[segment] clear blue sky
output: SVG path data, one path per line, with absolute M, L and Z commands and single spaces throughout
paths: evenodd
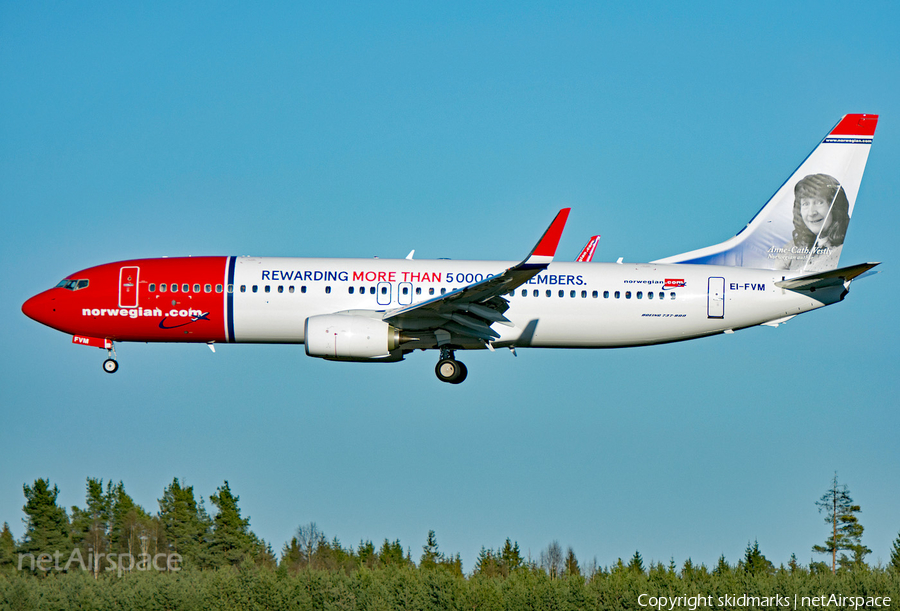
M 468 572 L 481 546 L 497 547 L 509 536 L 535 557 L 554 539 L 604 566 L 639 550 L 646 561 L 736 562 L 753 539 L 777 566 L 795 553 L 805 565 L 829 532 L 815 506 L 836 471 L 859 504 L 871 561 L 885 560 L 900 528 L 900 473 L 896 230 L 900 144 L 900 7 L 894 2 L 718 3 L 503 3 L 250 3 L 5 3 L 0 4 L 0 312 L 0 519 L 22 536 L 22 484 L 44 476 L 60 487 L 63 505 L 83 505 L 86 476 L 122 481 L 138 503 L 153 512 L 165 486 L 178 476 L 206 499 L 227 478 L 255 532 L 279 550 L 299 525 L 311 521 L 346 545 L 399 538 L 417 560 L 430 528 L 444 552 L 461 554 Z M 573 207 L 558 256 L 573 259 L 590 234 L 603 234 L 595 260 L 646 261 L 718 242 L 740 229 L 844 113 L 882 115 L 841 262 L 883 261 L 883 273 L 855 284 L 845 302 L 772 327 L 661 347 L 607 351 L 519 350 L 464 355 L 470 378 L 458 387 L 434 379 L 435 354 L 421 352 L 393 365 L 335 364 L 308 358 L 300 346 L 206 346 L 121 344 L 117 375 L 102 372 L 103 354 L 22 316 L 21 302 L 78 269 L 125 258 L 207 254 L 388 257 L 516 259 L 526 254 L 560 206 Z

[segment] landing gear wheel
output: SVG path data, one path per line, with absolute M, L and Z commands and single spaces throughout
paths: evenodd
M 467 376 L 467 368 L 463 363 L 451 358 L 446 358 L 439 361 L 435 368 L 435 373 L 440 381 L 454 384 L 458 384 L 464 381 Z
M 463 382 L 467 377 L 467 368 L 464 363 L 457 361 L 460 371 L 458 378 L 452 383 L 459 384 Z
M 118 364 L 116 360 L 109 358 L 103 362 L 103 367 L 104 371 L 111 374 L 116 372 L 118 369 Z

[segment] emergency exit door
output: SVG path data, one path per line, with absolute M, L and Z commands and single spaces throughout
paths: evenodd
M 376 286 L 377 290 L 376 299 L 378 305 L 390 305 L 392 297 L 392 285 L 388 282 L 379 282 Z
M 710 277 L 708 281 L 708 318 L 724 318 L 724 305 L 725 279 L 722 277 Z

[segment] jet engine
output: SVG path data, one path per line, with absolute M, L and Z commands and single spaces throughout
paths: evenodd
M 362 359 L 387 357 L 401 344 L 400 331 L 382 320 L 362 316 L 341 314 L 314 316 L 307 318 L 305 324 L 305 350 L 309 356 L 332 359 Z

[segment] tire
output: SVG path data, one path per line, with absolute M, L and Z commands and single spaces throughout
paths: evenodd
M 461 362 L 457 361 L 458 369 L 459 367 L 459 372 L 457 378 L 450 383 L 459 384 L 463 382 L 467 377 L 467 367 Z
M 118 369 L 118 364 L 116 360 L 112 359 L 108 359 L 103 362 L 103 367 L 104 371 L 111 374 L 116 372 Z
M 462 363 L 453 359 L 442 359 L 437 364 L 435 368 L 435 373 L 440 381 L 452 384 L 458 384 L 465 380 L 467 376 L 467 367 Z
M 448 383 L 455 383 L 454 381 L 458 378 L 460 371 L 459 363 L 452 359 L 442 359 L 437 364 L 435 368 L 435 372 L 439 380 Z

